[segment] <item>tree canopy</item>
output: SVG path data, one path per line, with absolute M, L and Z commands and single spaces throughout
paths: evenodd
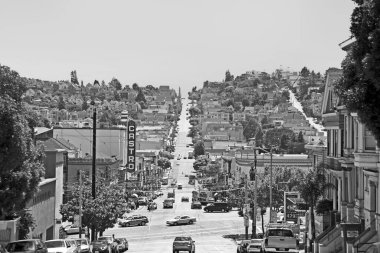
M 41 150 L 34 146 L 33 135 L 33 129 L 36 125 L 37 120 L 33 118 L 33 114 L 29 114 L 21 102 L 21 97 L 25 87 L 21 82 L 18 73 L 5 66 L 0 66 L 0 163 L 0 219 L 21 211 L 37 190 L 41 178 L 44 174 L 43 159 L 43 154 Z
M 359 118 L 368 128 L 374 135 L 379 146 L 380 140 L 380 108 L 379 104 L 380 98 L 380 9 L 380 1 L 364 1 L 356 0 L 357 6 L 354 10 L 351 17 L 351 25 L 350 30 L 352 35 L 356 40 L 349 50 L 345 59 L 342 63 L 343 72 L 343 76 L 335 86 L 335 90 L 348 110 L 352 112 L 357 112 Z
M 196 157 L 202 155 L 206 154 L 205 153 L 204 142 L 200 140 L 196 142 L 194 146 L 194 156 Z
M 61 205 L 60 212 L 65 219 L 74 215 L 79 215 L 79 200 L 80 190 L 82 190 L 82 222 L 83 226 L 94 227 L 98 232 L 102 233 L 108 228 L 112 228 L 117 221 L 118 218 L 121 217 L 125 210 L 124 210 L 126 202 L 123 192 L 123 186 L 116 184 L 110 184 L 101 178 L 97 178 L 96 193 L 96 199 L 92 198 L 91 182 L 88 178 L 84 178 L 82 186 L 77 183 L 72 186 L 71 190 L 72 198 L 65 204 Z

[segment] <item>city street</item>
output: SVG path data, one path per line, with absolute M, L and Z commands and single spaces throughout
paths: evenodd
M 236 243 L 230 239 L 225 239 L 221 236 L 228 234 L 244 233 L 243 219 L 237 215 L 237 211 L 232 211 L 228 213 L 206 213 L 200 209 L 190 209 L 192 192 L 196 186 L 188 184 L 188 177 L 184 176 L 192 172 L 194 159 L 183 159 L 192 148 L 185 145 L 191 143 L 191 138 L 186 137 L 190 125 L 186 119 L 186 100 L 182 100 L 184 101 L 183 109 L 179 123 L 179 131 L 176 146 L 175 157 L 173 160 L 173 167 L 170 177 L 183 185 L 183 190 L 178 190 L 174 187 L 170 187 L 170 182 L 168 188 L 163 188 L 164 196 L 159 197 L 155 201 L 158 205 L 157 210 L 149 212 L 145 206 L 141 207 L 137 210 L 130 213 L 145 215 L 149 218 L 149 223 L 143 227 L 126 227 L 122 228 L 117 226 L 104 232 L 104 234 L 109 235 L 115 234 L 115 237 L 124 237 L 128 239 L 129 243 L 129 252 L 172 252 L 172 242 L 176 236 L 190 236 L 195 240 L 196 252 L 236 252 Z M 197 219 L 193 225 L 171 226 L 166 226 L 166 220 L 173 218 L 178 215 L 188 215 Z M 163 201 L 166 197 L 168 191 L 173 191 L 175 188 L 175 201 L 173 209 L 163 209 Z M 181 202 L 181 196 L 189 197 L 190 202 Z M 181 159 L 177 160 L 178 155 L 181 155 Z

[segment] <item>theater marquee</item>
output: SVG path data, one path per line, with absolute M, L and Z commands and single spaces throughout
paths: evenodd
M 128 123 L 127 134 L 127 166 L 127 171 L 130 172 L 135 172 L 136 162 L 135 152 L 136 142 L 136 125 L 135 121 L 131 120 L 130 119 Z

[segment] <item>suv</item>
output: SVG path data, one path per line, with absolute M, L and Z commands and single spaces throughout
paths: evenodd
M 146 216 L 138 215 L 134 215 L 129 217 L 128 217 L 119 221 L 119 224 L 123 227 L 133 226 L 140 225 L 138 226 L 143 226 L 147 223 L 149 223 L 149 221 L 147 217 Z
M 207 205 L 204 209 L 204 211 L 209 212 L 219 211 L 220 212 L 228 212 L 232 209 L 231 208 L 228 204 L 229 203 L 223 202 L 215 202 Z
M 193 241 L 191 237 L 177 237 L 174 239 L 173 246 L 173 253 L 176 253 L 180 251 L 187 251 L 190 253 L 195 253 L 195 241 Z
M 15 252 L 19 252 L 38 253 L 48 253 L 47 248 L 45 244 L 39 239 L 27 239 L 25 240 L 20 240 L 11 242 L 7 244 L 6 249 L 9 253 Z

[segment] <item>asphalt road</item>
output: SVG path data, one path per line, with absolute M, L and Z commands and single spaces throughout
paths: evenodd
M 216 252 L 220 253 L 227 252 L 236 252 L 236 243 L 230 239 L 225 239 L 221 236 L 228 234 L 244 233 L 243 218 L 239 217 L 236 210 L 228 213 L 206 213 L 200 209 L 190 209 L 191 202 L 192 192 L 197 185 L 188 185 L 188 177 L 184 176 L 194 170 L 192 166 L 194 159 L 183 159 L 192 148 L 185 145 L 191 143 L 191 139 L 186 136 L 190 125 L 186 119 L 186 100 L 184 100 L 184 106 L 179 123 L 179 131 L 176 143 L 175 159 L 171 162 L 173 163 L 170 177 L 177 180 L 177 183 L 182 183 L 184 189 L 180 190 L 169 186 L 163 188 L 164 196 L 159 197 L 155 201 L 158 205 L 157 210 L 149 212 L 144 205 L 130 214 L 138 214 L 145 215 L 149 218 L 149 222 L 146 226 L 128 227 L 123 228 L 116 225 L 114 228 L 106 230 L 104 234 L 109 235 L 115 234 L 115 237 L 124 237 L 128 239 L 129 243 L 129 252 L 172 252 L 172 245 L 173 241 L 176 236 L 191 236 L 195 242 L 197 253 L 208 252 L 206 253 Z M 193 225 L 170 226 L 166 226 L 166 220 L 173 218 L 178 215 L 188 215 L 196 218 L 197 220 Z M 162 201 L 166 198 L 167 191 L 172 191 L 175 190 L 175 201 L 173 209 L 163 209 Z M 181 202 L 181 196 L 188 196 L 190 202 Z M 179 153 L 182 158 L 177 160 Z

